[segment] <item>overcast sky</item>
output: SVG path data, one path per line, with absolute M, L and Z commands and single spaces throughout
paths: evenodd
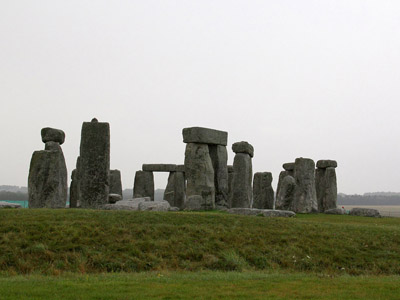
M 400 1 L 337 0 L 333 1 L 253 1 L 205 1 L 114 1 L 33 1 L 1 0 L 0 5 L 0 91 L 1 107 L 0 132 L 2 143 L 0 154 L 0 184 L 26 186 L 32 151 L 45 149 L 40 136 L 41 127 L 54 127 L 66 131 L 66 141 L 63 148 L 69 173 L 74 169 L 79 152 L 81 123 L 95 118 L 111 123 L 111 168 L 122 170 L 123 188 L 132 188 L 135 171 L 141 169 L 142 163 L 183 163 L 185 146 L 182 141 L 182 128 L 196 126 L 213 128 L 228 131 L 229 163 L 233 162 L 232 142 L 246 140 L 254 146 L 253 171 L 272 171 L 275 187 L 282 164 L 301 156 L 315 159 L 336 159 L 339 192 L 356 193 L 379 191 L 400 192 L 400 113 Z M 165 188 L 167 174 L 155 174 L 156 187 Z

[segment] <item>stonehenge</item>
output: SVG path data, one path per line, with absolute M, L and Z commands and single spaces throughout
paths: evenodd
M 265 215 L 272 216 L 285 215 L 287 210 L 296 213 L 314 213 L 318 212 L 337 213 L 337 183 L 336 172 L 337 162 L 333 160 L 320 160 L 315 164 L 312 159 L 299 157 L 293 162 L 283 163 L 279 178 L 275 196 L 272 184 L 273 177 L 271 172 L 256 172 L 253 177 L 252 159 L 254 155 L 254 147 L 246 141 L 232 143 L 232 150 L 235 154 L 233 164 L 228 166 L 228 132 L 200 127 L 191 127 L 182 129 L 183 142 L 186 144 L 184 160 L 184 164 L 143 164 L 142 169 L 135 172 L 132 199 L 122 200 L 121 172 L 115 169 L 110 171 L 110 127 L 108 123 L 99 121 L 95 118 L 90 122 L 82 122 L 80 152 L 76 162 L 76 167 L 71 173 L 70 196 L 70 208 L 124 209 L 134 203 L 137 210 L 228 210 L 253 215 L 259 210 Z M 45 144 L 44 150 L 34 152 L 31 161 L 28 182 L 29 208 L 62 208 L 66 206 L 67 198 L 67 171 L 64 157 L 61 147 L 65 140 L 65 134 L 62 130 L 46 127 L 41 130 L 42 140 Z M 169 172 L 162 203 L 154 200 L 155 189 L 154 172 Z M 136 199 L 144 199 L 153 203 L 142 204 L 143 209 L 139 209 Z
M 232 144 L 232 149 L 235 154 L 233 166 L 232 192 L 230 201 L 232 208 L 251 208 L 253 199 L 252 182 L 252 158 L 254 155 L 254 151 L 253 146 L 246 142 L 243 141 Z
M 65 140 L 65 135 L 62 130 L 45 127 L 41 131 L 42 140 L 45 144 L 45 150 L 35 151 L 32 156 L 30 166 L 28 180 L 28 198 L 29 208 L 65 208 L 67 200 L 68 187 L 67 182 L 68 178 L 65 160 L 62 150 L 60 146 Z

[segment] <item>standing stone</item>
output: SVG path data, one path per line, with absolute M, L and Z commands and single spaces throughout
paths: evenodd
M 110 183 L 109 194 L 117 194 L 123 196 L 122 190 L 121 173 L 120 171 L 116 169 L 117 170 L 110 170 Z
M 279 194 L 277 194 L 275 205 L 275 209 L 280 210 L 289 210 L 292 204 L 294 198 L 294 194 L 296 183 L 296 182 L 293 176 L 287 175 L 282 180 L 280 189 Z
M 78 170 L 74 169 L 71 174 L 70 196 L 70 200 L 69 202 L 70 204 L 70 208 L 77 208 L 78 204 L 78 186 L 77 171 Z
M 137 171 L 135 175 L 133 191 L 133 198 L 137 198 L 150 197 L 152 202 L 153 200 L 154 202 L 154 177 L 153 172 L 141 171 Z
M 233 173 L 233 166 L 229 165 L 228 168 L 228 208 L 231 208 L 232 206 L 231 199 L 232 201 L 232 191 Z
M 67 200 L 68 184 L 67 185 L 68 178 L 65 160 L 59 141 L 63 143 L 65 136 L 64 132 L 60 130 L 51 128 L 44 128 L 42 131 L 42 141 L 46 143 L 45 150 L 39 151 L 35 151 L 32 156 L 28 179 L 29 208 L 65 208 Z
M 185 173 L 187 181 L 187 191 L 186 193 L 187 197 L 197 195 L 201 196 L 206 204 L 207 209 L 211 209 L 215 208 L 215 194 L 214 171 L 212 162 L 209 151 L 208 144 L 189 143 L 186 145 L 185 158 Z
M 231 208 L 251 208 L 252 204 L 252 159 L 250 155 L 246 153 L 237 153 L 234 158 L 233 169 L 232 191 Z
M 80 191 L 80 204 L 82 208 L 95 208 L 108 203 L 109 187 L 110 152 L 110 128 L 108 123 L 102 122 L 98 122 L 96 118 L 89 122 L 84 122 L 82 128 L 81 136 L 80 155 L 79 187 Z
M 253 197 L 254 199 L 252 208 L 265 209 L 273 209 L 274 203 L 274 191 L 272 187 L 272 179 L 273 181 L 272 173 L 268 172 L 259 172 L 254 174 L 253 187 Z
M 295 163 L 284 163 L 282 167 L 283 167 L 284 171 L 281 171 L 279 176 L 277 188 L 276 193 L 276 198 L 279 195 L 282 182 L 285 177 L 289 175 L 293 177 L 294 175 L 294 167 Z
M 228 156 L 226 146 L 218 145 L 209 145 L 209 151 L 214 171 L 215 198 L 215 205 L 218 207 L 228 207 L 228 171 L 227 164 Z
M 335 167 L 328 167 L 324 168 L 317 168 L 315 172 L 316 194 L 317 192 L 318 210 L 320 212 L 324 212 L 327 210 L 333 209 L 337 207 L 337 183 L 336 176 Z M 318 160 L 317 165 L 324 166 L 329 165 L 325 163 L 321 164 Z M 337 165 L 336 161 L 335 163 L 331 163 L 331 165 Z M 328 162 L 334 162 L 333 160 Z
M 178 207 L 179 209 L 183 209 L 185 204 L 186 187 L 185 186 L 185 174 L 182 172 L 170 172 L 168 179 L 168 183 L 164 193 L 164 200 L 168 201 L 171 207 Z
M 294 196 L 294 199 L 291 206 L 291 210 L 297 213 L 306 213 L 317 212 L 318 210 L 315 183 L 315 164 L 312 159 L 304 158 L 297 158 L 295 162 L 294 176 L 296 184 Z

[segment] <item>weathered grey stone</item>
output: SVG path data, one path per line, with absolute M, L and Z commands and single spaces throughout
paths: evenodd
M 204 199 L 199 195 L 192 195 L 187 198 L 187 201 L 186 201 L 184 210 L 189 211 L 193 211 L 204 210 L 205 206 L 204 203 L 205 205 Z
M 123 197 L 122 188 L 121 173 L 119 170 L 115 169 L 116 170 L 110 170 L 110 181 L 109 193 L 112 194 L 117 194 L 121 196 L 121 197 L 120 201 Z
M 333 160 L 321 160 L 317 161 L 317 168 L 321 169 L 325 169 L 329 167 L 336 168 L 337 166 L 337 161 Z
M 232 191 L 231 208 L 250 208 L 252 205 L 252 159 L 249 154 L 241 153 L 237 153 L 235 156 L 233 166 L 234 170 L 233 174 L 232 187 Z
M 171 207 L 170 206 L 169 211 L 180 211 L 180 208 L 176 207 Z
M 185 165 L 177 165 L 176 167 L 176 171 L 179 172 L 183 172 L 184 174 L 185 170 Z
M 335 168 L 329 167 L 325 169 L 315 169 L 315 179 L 316 191 L 318 206 L 318 211 L 323 212 L 330 209 L 336 208 L 337 204 L 337 185 Z
M 213 129 L 198 127 L 193 127 L 189 128 L 184 128 L 182 132 L 183 136 L 183 143 L 190 143 L 211 144 L 227 146 L 227 139 L 228 133 L 226 132 Z
M 233 188 L 232 186 L 234 173 L 233 172 L 233 165 L 232 168 L 232 172 L 229 172 L 229 167 L 228 170 L 228 206 L 226 207 L 231 208 L 232 206 L 232 198 Z
M 317 199 L 316 195 L 315 182 L 315 164 L 312 159 L 304 158 L 297 158 L 295 162 L 294 179 L 295 177 L 296 184 L 294 196 L 290 209 L 291 210 L 297 213 L 310 213 L 318 211 Z
M 254 155 L 254 149 L 252 145 L 245 141 L 240 141 L 242 142 L 237 142 L 232 145 L 232 151 L 237 154 L 240 153 L 244 153 L 249 154 L 252 158 Z
M 67 199 L 67 194 L 68 188 L 67 184 L 68 176 L 64 156 L 62 151 L 49 151 L 44 150 L 40 151 L 35 151 L 32 156 L 29 173 L 28 184 L 29 206 L 31 208 L 65 208 Z
M 254 216 L 277 217 L 293 217 L 296 215 L 293 211 L 277 210 L 262 209 L 250 208 L 232 208 L 228 210 L 228 213 L 241 215 Z
M 70 195 L 70 201 L 69 199 L 70 207 L 71 208 L 77 208 L 78 204 L 78 184 L 77 171 L 75 168 L 71 173 Z
M 354 208 L 352 209 L 351 209 L 349 214 L 353 216 L 357 216 L 372 217 L 381 217 L 381 216 L 378 210 L 374 209 L 364 208 Z
M 289 210 L 293 201 L 294 197 L 294 194 L 296 183 L 295 179 L 291 176 L 290 175 L 286 175 L 281 182 L 281 188 L 280 186 L 279 192 L 276 197 L 275 208 L 279 210 Z M 284 171 L 282 172 L 286 172 L 288 171 Z
M 13 208 L 13 209 L 17 208 L 21 208 L 22 206 L 20 204 L 5 202 L 7 201 L 0 201 L 0 209 L 5 208 Z
M 169 202 L 171 206 L 179 207 L 178 208 L 182 209 L 184 206 L 186 194 L 185 177 L 185 176 L 183 172 L 171 172 L 169 175 L 168 179 L 168 183 L 164 193 L 164 200 L 168 201 Z
M 137 171 L 135 175 L 133 193 L 133 198 L 150 197 L 153 202 L 154 200 L 154 177 L 153 172 L 139 171 Z
M 110 157 L 110 128 L 108 123 L 104 122 L 98 122 L 95 118 L 90 122 L 84 122 L 82 126 L 80 152 L 80 168 L 78 169 L 79 179 L 79 194 L 80 206 L 83 208 L 96 208 L 101 205 L 108 203 L 109 187 Z
M 294 171 L 295 163 L 291 162 L 292 163 L 286 163 L 282 165 L 284 166 L 282 166 L 285 171 Z
M 228 156 L 226 146 L 218 145 L 209 145 L 209 151 L 214 171 L 215 200 L 215 205 L 222 207 L 222 206 L 227 207 L 228 205 L 228 173 L 227 164 Z
M 170 205 L 167 201 L 161 200 L 163 201 L 155 201 L 143 202 L 139 203 L 138 210 L 141 211 L 167 211 L 170 209 Z
M 215 196 L 214 173 L 213 165 L 210 157 L 208 145 L 204 144 L 189 143 L 186 145 L 185 158 L 185 174 L 187 182 L 187 189 L 186 193 L 187 197 L 195 195 L 200 195 L 204 199 L 205 209 L 213 209 L 215 206 Z
M 233 167 L 233 165 L 229 165 L 227 166 L 228 172 L 229 173 L 233 173 L 234 172 Z
M 60 145 L 64 143 L 65 139 L 65 134 L 63 130 L 46 127 L 41 130 L 41 135 L 43 143 L 52 142 L 56 142 L 60 144 Z
M 100 209 L 113 210 L 138 210 L 139 203 L 152 201 L 150 197 L 145 197 L 143 198 L 139 198 L 123 200 L 118 201 L 114 204 L 109 204 L 103 205 L 99 207 Z
M 253 203 L 252 207 L 259 209 L 273 209 L 274 203 L 274 191 L 272 187 L 272 179 L 273 181 L 272 173 L 268 172 L 259 172 L 254 174 L 253 187 Z
M 52 151 L 62 151 L 62 149 L 59 143 L 58 142 L 54 142 L 50 141 L 45 143 L 45 150 Z
M 327 214 L 340 215 L 344 215 L 346 214 L 346 210 L 342 208 L 330 208 L 332 209 L 325 210 L 324 213 Z
M 117 202 L 122 200 L 122 196 L 119 194 L 109 194 L 109 203 L 111 204 L 115 204 Z
M 175 164 L 144 164 L 142 165 L 142 169 L 143 171 L 154 172 L 175 172 L 177 169 L 177 165 Z

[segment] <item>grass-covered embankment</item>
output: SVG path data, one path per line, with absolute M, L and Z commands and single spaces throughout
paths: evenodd
M 356 300 L 379 299 L 392 300 L 399 299 L 399 286 L 400 280 L 398 276 L 340 276 L 336 277 L 320 276 L 309 274 L 268 274 L 256 272 L 226 272 L 152 273 L 147 272 L 131 274 L 122 273 L 118 274 L 81 275 L 43 276 L 34 275 L 28 276 L 14 276 L 7 278 L 0 277 L 0 295 L 2 300 L 32 299 L 39 300 L 55 299 L 69 300 L 106 299 L 110 300 L 133 299 L 235 299 L 291 299 Z
M 169 213 L 81 210 L 77 209 L 61 210 L 25 210 L 0 210 L 0 272 L 8 274 L 22 274 L 37 273 L 58 275 L 67 272 L 83 273 L 157 271 L 244 270 L 284 270 L 296 272 L 308 272 L 328 274 L 373 275 L 400 275 L 400 219 L 383 218 L 379 219 L 345 216 L 309 215 L 300 215 L 292 219 L 237 216 L 223 213 Z

